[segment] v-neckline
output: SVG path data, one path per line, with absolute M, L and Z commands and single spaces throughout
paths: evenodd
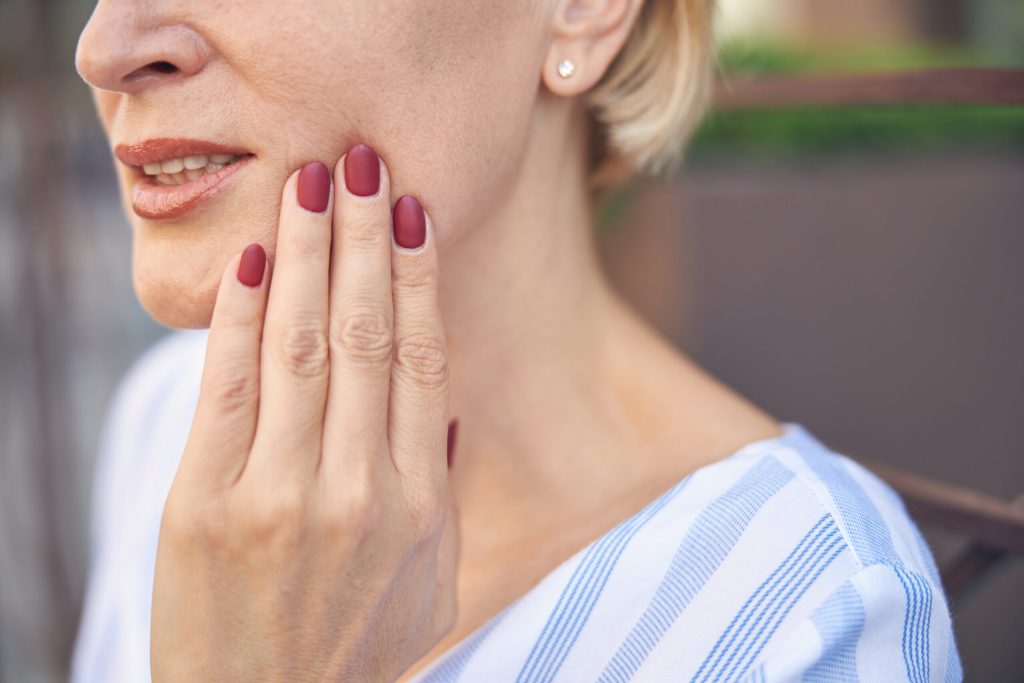
M 638 510 L 580 548 L 536 581 L 531 587 L 507 604 L 502 609 L 439 655 L 405 683 L 422 683 L 431 672 L 444 665 L 475 641 L 480 640 L 515 608 L 530 599 L 544 588 L 558 574 L 563 573 L 600 543 L 619 530 L 634 523 L 641 517 L 682 491 L 695 475 L 715 470 L 754 451 L 763 449 L 769 446 L 792 443 L 804 439 L 814 439 L 801 423 L 783 420 L 781 434 L 750 441 L 729 454 L 695 469 L 672 483 L 658 495 L 648 501 Z

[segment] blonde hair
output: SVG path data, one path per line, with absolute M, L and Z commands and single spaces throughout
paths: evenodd
M 599 194 L 626 181 L 638 173 L 657 174 L 676 167 L 682 159 L 686 144 L 702 118 L 709 103 L 715 65 L 712 30 L 713 0 L 646 0 L 630 36 L 602 79 L 585 97 L 591 120 L 593 140 L 590 162 L 590 184 L 595 193 Z

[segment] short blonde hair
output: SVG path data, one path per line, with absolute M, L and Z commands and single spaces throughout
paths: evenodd
M 585 97 L 591 119 L 593 140 L 590 162 L 590 185 L 597 194 L 626 181 L 637 173 L 656 174 L 675 167 L 681 161 L 686 144 L 703 117 L 710 99 L 715 65 L 712 29 L 713 0 L 645 0 L 630 36 L 602 79 Z

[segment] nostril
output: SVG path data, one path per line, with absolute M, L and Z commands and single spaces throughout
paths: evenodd
M 165 61 L 155 61 L 137 69 L 126 76 L 125 80 L 130 82 L 155 73 L 160 74 L 172 74 L 178 72 L 179 68 L 172 63 Z
M 178 67 L 171 63 L 166 61 L 157 61 L 149 65 L 149 67 L 158 72 L 163 73 L 173 73 L 178 71 Z

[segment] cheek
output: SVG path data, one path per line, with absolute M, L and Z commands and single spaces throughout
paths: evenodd
M 134 226 L 133 277 L 138 298 L 151 317 L 170 327 L 207 327 L 225 264 L 248 244 L 260 241 L 273 259 L 281 190 L 290 171 L 315 158 L 331 165 L 353 144 L 366 141 L 387 161 L 396 197 L 409 193 L 420 198 L 437 227 L 440 247 L 481 223 L 518 175 L 537 91 L 541 49 L 522 38 L 537 27 L 514 23 L 519 17 L 503 17 L 509 38 L 494 35 L 494 24 L 466 20 L 468 8 L 477 4 L 409 2 L 313 2 L 319 12 L 289 12 L 289 22 L 276 22 L 274 35 L 267 35 L 265 23 L 251 24 L 259 12 L 245 10 L 246 2 L 223 5 L 236 18 L 221 17 L 217 25 L 233 27 L 221 44 L 227 59 L 208 73 L 208 88 L 216 88 L 219 102 L 210 113 L 223 123 L 208 128 L 235 132 L 258 148 L 260 159 L 230 192 L 205 210 L 177 223 L 144 221 L 130 209 L 130 188 L 123 182 L 126 211 Z M 273 4 L 282 12 L 292 5 Z

